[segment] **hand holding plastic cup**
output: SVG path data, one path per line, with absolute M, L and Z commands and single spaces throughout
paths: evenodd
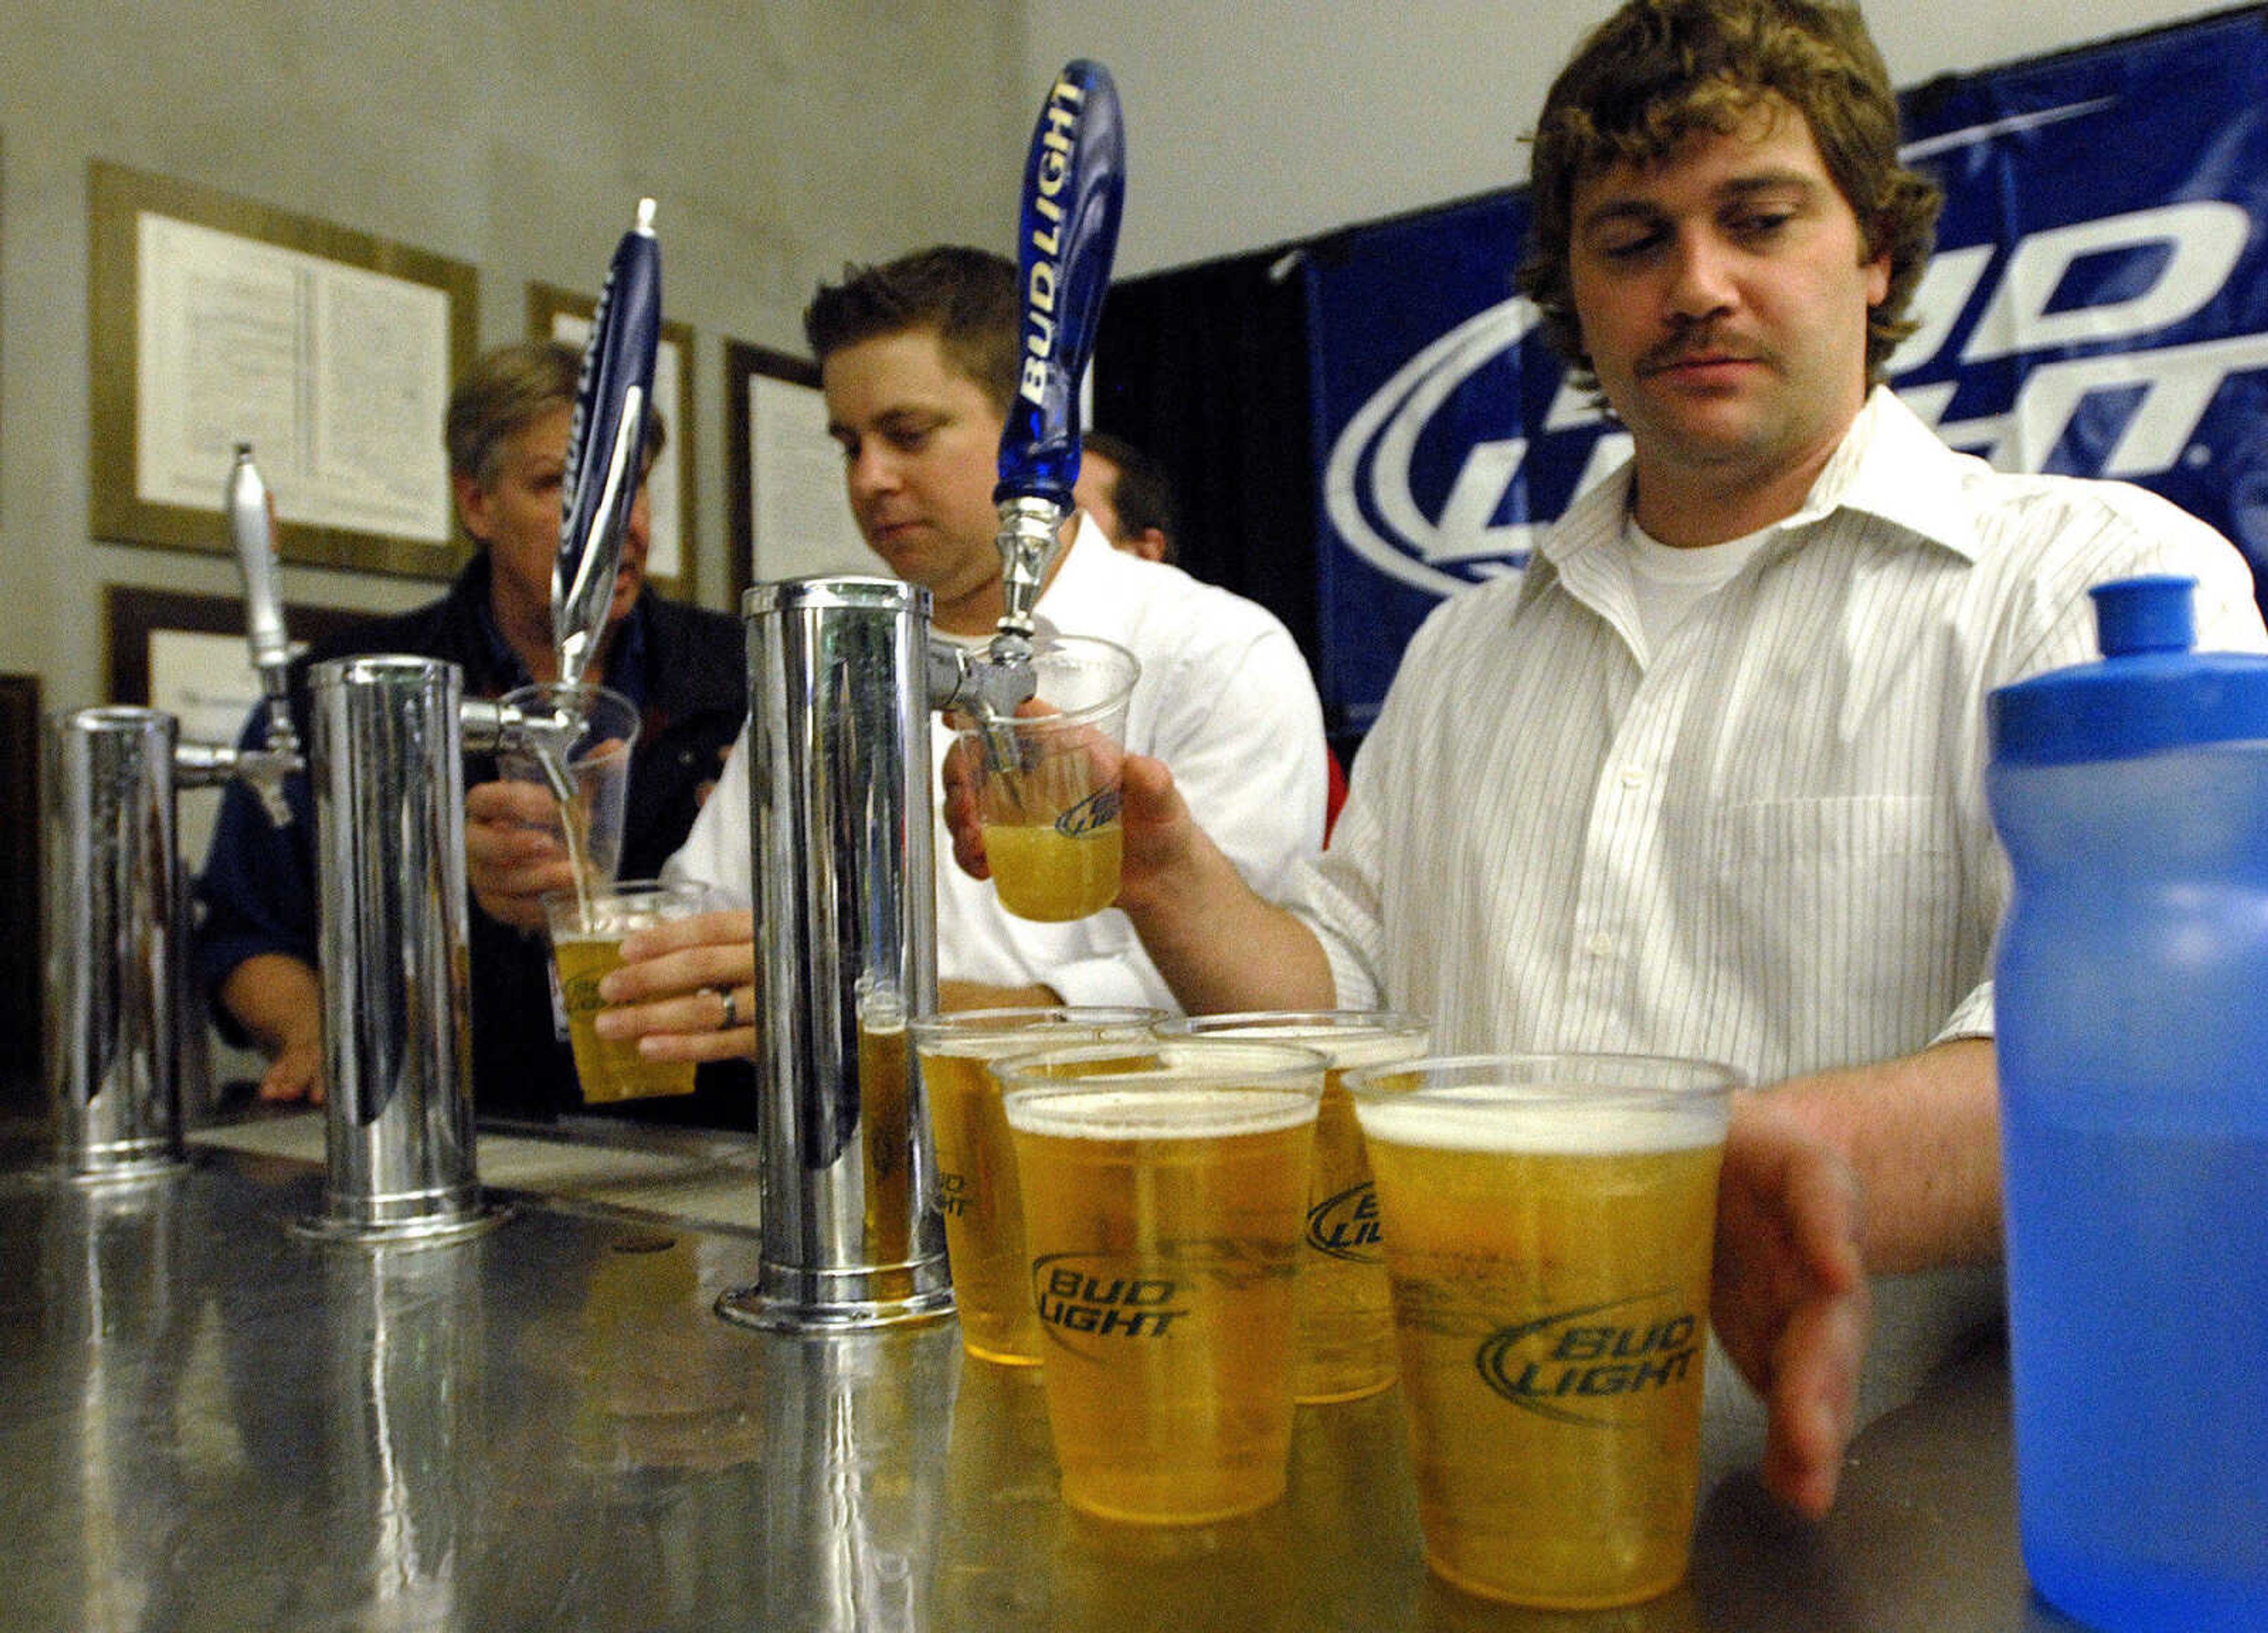
M 1043 1344 L 1042 1376 L 1064 1500 L 1091 1515 L 1150 1525 L 1201 1524 L 1254 1511 L 1278 1500 L 1286 1487 L 1292 1427 L 1292 1295 L 1313 1126 L 1326 1062 L 1319 1053 L 1289 1045 L 1173 1039 L 1151 1043 L 1130 1063 L 1126 1044 L 1106 1043 L 1010 1057 L 997 1063 L 1021 1183 L 1031 1291 Z
M 931 1117 L 948 1254 L 964 1348 L 973 1357 L 1012 1365 L 1037 1365 L 1042 1352 L 1025 1249 L 1024 1219 L 1014 1149 L 992 1063 L 1008 1056 L 1088 1043 L 1125 1041 L 1132 1048 L 1097 1066 L 1119 1064 L 1146 1047 L 1152 1026 L 1165 1018 L 1161 1011 L 1138 1007 L 1057 1006 L 966 1011 L 917 1019 L 911 1024 Z
M 1430 1027 L 1424 1019 L 1387 1011 L 1348 1011 L 1248 1012 L 1175 1018 L 1159 1026 L 1159 1035 L 1290 1042 L 1317 1049 L 1329 1061 L 1318 1115 L 1295 1303 L 1298 1334 L 1293 1379 L 1294 1398 L 1304 1404 L 1358 1399 L 1389 1387 L 1396 1375 L 1395 1347 L 1379 1214 L 1371 1169 L 1344 1078 L 1350 1070 L 1423 1056 L 1428 1046 Z
M 706 886 L 639 879 L 588 892 L 568 890 L 547 894 L 543 901 L 552 945 L 558 997 L 567 1021 L 577 1071 L 585 1104 L 693 1092 L 696 1085 L 694 1063 L 649 1060 L 639 1052 L 637 1041 L 600 1039 L 593 1028 L 596 1016 L 606 1005 L 597 989 L 605 976 L 622 964 L 622 944 L 630 934 L 666 921 L 709 911 L 724 905 L 718 894 Z
M 1437 1574 L 1477 1594 L 1532 1606 L 1587 1609 L 1632 1603 L 1668 1591 L 1687 1570 L 1698 1479 L 1699 1433 L 1717 1184 L 1735 1074 L 1709 1063 L 1642 1056 L 1535 1055 L 1431 1058 L 1354 1072 L 1348 1082 L 1367 1145 L 1381 1210 L 1425 1556 Z
M 571 685 L 552 682 L 517 688 L 500 701 L 533 720 L 562 722 L 556 732 L 539 730 L 498 755 L 499 774 L 509 780 L 535 783 L 557 794 L 556 775 L 562 772 L 573 791 L 572 803 L 556 810 L 548 829 L 557 836 L 581 880 L 593 890 L 614 884 L 619 868 L 632 754 L 639 727 L 638 711 L 624 695 L 589 683 Z M 546 768 L 546 754 L 556 755 L 557 764 Z
M 1087 637 L 1049 636 L 1035 643 L 1031 663 L 1036 682 L 1035 695 L 1011 717 L 963 723 L 962 746 L 993 879 L 1003 908 L 1020 917 L 1042 922 L 1070 922 L 1099 912 L 1116 898 L 1121 873 L 1120 772 L 1127 713 L 1140 665 L 1131 653 L 1112 643 Z

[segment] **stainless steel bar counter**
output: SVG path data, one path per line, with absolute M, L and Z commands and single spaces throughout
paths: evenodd
M 302 1154 L 309 1118 L 278 1144 L 196 1143 L 190 1169 L 170 1179 L 95 1188 L 50 1180 L 34 1152 L 17 1152 L 0 1191 L 0 1531 L 8 1546 L 0 1629 L 70 1633 L 120 1629 L 985 1629 L 1355 1630 L 1503 1629 L 1666 1633 L 2001 1633 L 2071 1627 L 2029 1596 L 2014 1549 L 2005 1360 L 1991 1352 L 1952 1370 L 1858 1442 L 1837 1512 L 1815 1528 L 1784 1519 L 1745 1470 L 1711 1470 L 1689 1585 L 1647 1607 L 1589 1615 L 1525 1613 L 1471 1600 L 1430 1579 L 1421 1563 L 1396 1394 L 1300 1411 L 1288 1499 L 1248 1520 L 1173 1532 L 1091 1522 L 1059 1504 L 1037 1376 L 963 1359 L 954 1323 L 806 1339 L 754 1332 L 713 1314 L 717 1297 L 754 1279 L 758 1238 L 732 1203 L 753 1198 L 754 1154 L 727 1143 L 624 1131 L 482 1141 L 482 1173 L 514 1207 L 500 1229 L 446 1247 L 375 1249 L 308 1240 L 288 1227 L 320 1207 L 320 1167 Z

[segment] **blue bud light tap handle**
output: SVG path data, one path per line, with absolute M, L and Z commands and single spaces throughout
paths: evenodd
M 1071 62 L 1057 77 L 1040 112 L 1026 172 L 1020 222 L 1020 344 L 1018 387 L 1003 432 L 996 489 L 1006 608 L 998 626 L 1003 636 L 1027 641 L 1033 632 L 1032 610 L 1058 543 L 1058 527 L 1069 510 L 1080 457 L 1078 393 L 1091 352 L 1114 258 L 1124 189 L 1123 131 L 1116 87 L 1103 66 L 1084 59 Z
M 621 239 L 599 299 L 578 380 L 564 470 L 562 536 L 552 582 L 552 614 L 562 683 L 579 682 L 604 632 L 620 560 L 622 536 L 638 489 L 660 329 L 659 248 L 652 230 L 654 200 L 639 202 L 635 226 Z

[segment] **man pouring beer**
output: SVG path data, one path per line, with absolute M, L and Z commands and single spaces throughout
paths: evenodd
M 2218 533 L 2151 495 L 2124 485 L 2000 474 L 1946 447 L 1881 382 L 1930 247 L 1938 191 L 1898 163 L 1896 112 L 1886 70 L 1855 8 L 1830 0 L 1631 0 L 1587 40 L 1551 88 L 1534 140 L 1532 243 L 1519 279 L 1580 384 L 1594 384 L 1634 440 L 1629 463 L 1579 498 L 1543 541 L 1525 577 L 1475 589 L 1439 607 L 1414 640 L 1360 758 L 1332 849 L 1302 869 L 1286 908 L 1253 894 L 1189 814 L 1165 762 L 1129 758 L 1122 908 L 1189 1011 L 1388 1006 L 1432 1016 L 1437 1050 L 1621 1050 L 1725 1061 L 1759 1085 L 1736 1106 L 1719 1200 L 1713 1320 L 1719 1339 L 1765 1407 L 1764 1480 L 1798 1512 L 1824 1512 L 1861 1409 L 1870 1280 L 1998 1259 L 2000 1204 L 1989 951 L 2007 891 L 1984 800 L 1984 695 L 2001 684 L 2095 657 L 2089 585 L 2146 572 L 2197 578 L 2200 647 L 2268 649 L 2244 562 Z M 957 855 L 981 875 L 983 841 L 948 770 Z M 1882 1397 L 1877 1343 L 1865 1400 Z M 1911 1283 L 1882 1281 L 1886 1311 Z

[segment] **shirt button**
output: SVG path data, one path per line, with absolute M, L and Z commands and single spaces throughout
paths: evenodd
M 1600 931 L 1593 934 L 1587 942 L 1587 952 L 1594 958 L 1602 958 L 1612 953 L 1614 945 L 1613 938 L 1607 932 Z

